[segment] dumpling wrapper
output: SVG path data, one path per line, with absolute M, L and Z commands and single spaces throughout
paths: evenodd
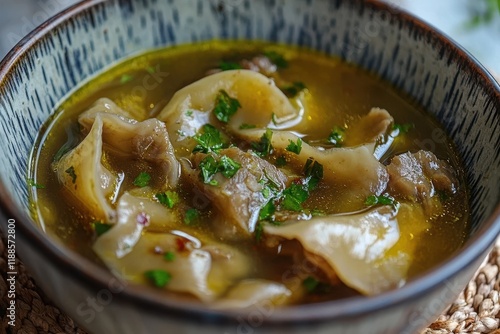
M 180 177 L 180 165 L 174 154 L 174 150 L 168 133 L 164 123 L 156 119 L 150 119 L 140 122 L 127 117 L 127 112 L 120 108 L 110 100 L 106 99 L 99 99 L 91 108 L 79 116 L 79 122 L 85 129 L 90 129 L 97 117 L 101 118 L 103 122 L 103 142 L 124 155 L 132 155 L 140 159 L 160 165 L 166 177 L 166 188 L 175 187 Z
M 248 70 L 232 70 L 213 74 L 197 81 L 183 88 L 176 93 L 167 105 L 157 117 L 160 120 L 164 121 L 172 138 L 172 144 L 177 149 L 183 148 L 190 152 L 196 143 L 191 137 L 197 134 L 203 125 L 209 123 L 215 123 L 215 118 L 211 121 L 211 113 L 215 106 L 216 97 L 222 89 L 230 96 L 238 100 L 241 106 L 229 121 L 229 125 L 237 127 L 245 123 L 265 127 L 271 122 L 273 113 L 276 119 L 287 120 L 299 117 L 299 112 L 280 89 L 276 87 L 273 80 L 259 73 Z
M 400 237 L 399 227 L 396 218 L 396 210 L 389 206 L 383 206 L 361 213 L 349 215 L 332 215 L 321 217 L 314 217 L 307 221 L 294 221 L 286 222 L 280 226 L 266 225 L 263 230 L 266 237 L 276 237 L 288 240 L 297 240 L 307 252 L 322 259 L 328 267 L 321 270 L 333 270 L 343 283 L 360 292 L 367 295 L 373 295 L 399 286 L 404 283 L 409 265 L 408 256 L 401 252 L 393 256 L 386 256 L 387 252 L 396 244 Z
M 113 272 L 124 279 L 146 283 L 145 272 L 149 270 L 165 270 L 173 276 L 166 289 L 172 291 L 189 293 L 206 302 L 210 301 L 226 291 L 229 286 L 235 284 L 236 280 L 244 276 L 250 269 L 250 260 L 237 250 L 229 246 L 218 243 L 208 238 L 198 239 L 196 233 L 190 233 L 189 228 L 183 227 L 183 231 L 176 230 L 179 223 L 179 218 L 173 211 L 150 199 L 133 196 L 129 193 L 125 193 L 120 199 L 117 206 L 118 223 L 98 238 L 92 247 L 94 251 Z M 165 260 L 162 254 L 157 254 L 156 249 L 175 254 L 174 260 L 170 262 Z M 185 245 L 185 249 L 179 249 L 179 243 Z M 170 231 L 160 233 L 150 231 Z
M 377 160 L 373 154 L 373 145 L 369 144 L 350 148 L 340 148 L 320 149 L 303 142 L 301 150 L 299 154 L 287 154 L 288 158 L 295 161 L 299 166 L 304 166 L 308 159 L 312 158 L 323 166 L 323 176 L 324 180 L 333 186 L 342 187 L 351 198 L 348 200 L 355 200 L 363 202 L 369 196 L 374 194 L 378 195 L 382 193 L 386 188 L 389 177 L 386 168 Z M 273 147 L 284 152 L 291 141 L 296 142 L 300 138 L 293 133 L 288 131 L 273 131 L 271 142 Z M 249 129 L 251 130 L 238 130 L 237 135 L 249 141 L 259 141 L 266 130 Z
M 228 293 L 215 302 L 212 307 L 216 309 L 225 309 L 229 310 L 234 309 L 247 309 L 255 307 L 274 307 L 287 304 L 291 299 L 293 294 L 292 291 L 283 284 L 272 281 L 261 279 L 248 279 L 240 281 L 237 285 L 230 289 Z
M 139 122 L 111 112 L 125 113 L 115 105 L 108 111 L 98 111 L 95 106 L 80 116 L 79 121 L 89 132 L 82 142 L 75 148 L 64 155 L 55 165 L 60 183 L 96 217 L 110 223 L 115 223 L 116 216 L 112 206 L 118 195 L 122 176 L 108 169 L 103 163 L 103 145 L 107 145 L 121 154 L 133 156 L 159 165 L 165 178 L 165 189 L 176 187 L 180 177 L 180 165 L 174 154 L 172 146 L 164 123 L 154 119 Z
M 126 191 L 119 199 L 116 210 L 117 216 L 117 222 L 110 230 L 98 238 L 93 247 L 96 252 L 103 258 L 107 258 L 112 257 L 121 258 L 133 250 L 133 248 L 137 243 L 146 227 L 153 229 L 173 229 L 177 227 L 177 222 L 179 219 L 173 211 L 158 203 L 146 198 L 140 198 L 132 195 Z

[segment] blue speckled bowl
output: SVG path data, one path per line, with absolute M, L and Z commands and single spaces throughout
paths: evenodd
M 1 229 L 6 234 L 7 218 L 16 219 L 16 238 L 17 252 L 45 292 L 63 309 L 88 330 L 95 333 L 410 333 L 425 327 L 458 295 L 490 248 L 500 230 L 500 89 L 489 74 L 469 55 L 439 33 L 407 14 L 373 1 L 345 0 L 161 0 L 113 1 L 91 0 L 77 5 L 55 17 L 24 39 L 0 64 L 0 158 L 1 174 L 0 193 L 2 218 Z M 455 142 L 466 165 L 471 194 L 472 227 L 469 240 L 457 255 L 441 266 L 401 288 L 372 298 L 354 298 L 336 302 L 279 309 L 260 309 L 247 314 L 213 312 L 185 301 L 163 299 L 150 288 L 120 283 L 104 270 L 52 240 L 40 231 L 29 216 L 26 179 L 30 151 L 38 131 L 59 102 L 82 82 L 119 60 L 146 49 L 211 39 L 258 39 L 302 45 L 336 55 L 376 73 L 408 94 L 442 122 Z M 423 145 L 432 145 L 439 138 L 431 133 Z

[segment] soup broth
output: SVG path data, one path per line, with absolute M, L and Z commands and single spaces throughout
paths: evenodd
M 467 192 L 460 163 L 447 136 L 430 116 L 385 82 L 355 66 L 316 52 L 292 47 L 260 43 L 216 41 L 151 51 L 120 63 L 81 86 L 66 99 L 43 128 L 32 155 L 32 167 L 28 178 L 34 217 L 45 230 L 61 239 L 68 247 L 133 282 L 148 284 L 168 293 L 176 293 L 222 308 L 243 308 L 269 300 L 280 306 L 338 299 L 360 294 L 371 295 L 395 288 L 447 259 L 465 240 L 468 223 Z

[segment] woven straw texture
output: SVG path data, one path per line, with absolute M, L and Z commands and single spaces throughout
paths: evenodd
M 500 305 L 499 301 L 500 289 L 500 238 L 495 247 L 471 281 L 453 304 L 432 324 L 421 334 L 469 333 L 480 334 L 485 333 L 500 334 Z M 0 268 L 2 275 L 0 282 L 0 333 L 27 334 L 47 333 L 54 334 L 69 334 L 73 333 L 86 334 L 84 330 L 80 329 L 76 323 L 55 306 L 51 302 L 36 285 L 35 281 L 28 275 L 22 263 L 18 261 L 17 292 L 17 306 L 16 327 L 8 326 L 8 319 L 4 317 L 7 306 L 7 285 L 5 272 L 7 253 L 3 240 L 0 239 L 0 251 L 3 255 L 0 259 Z

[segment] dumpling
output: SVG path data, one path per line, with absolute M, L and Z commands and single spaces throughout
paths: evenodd
M 136 197 L 127 192 L 119 198 L 116 210 L 117 222 L 109 231 L 98 238 L 93 247 L 96 252 L 103 258 L 107 258 L 111 257 L 122 258 L 132 250 L 139 240 L 143 231 L 147 227 L 151 230 L 155 230 L 166 229 L 171 230 L 176 228 L 178 223 L 178 217 L 173 211 L 168 209 L 164 206 L 149 199 Z
M 282 242 L 286 240 L 296 240 L 302 245 L 307 259 L 318 266 L 333 282 L 337 276 L 347 285 L 366 295 L 373 295 L 401 285 L 405 280 L 409 264 L 408 255 L 401 252 L 391 256 L 387 256 L 387 252 L 398 242 L 400 235 L 398 224 L 396 217 L 397 212 L 392 206 L 383 206 L 356 214 L 340 215 L 332 215 L 321 217 L 314 217 L 307 221 L 289 221 L 280 226 L 265 225 L 264 230 L 266 238 L 277 239 Z
M 75 148 L 63 156 L 59 161 L 55 163 L 55 167 L 59 181 L 85 208 L 94 214 L 96 218 L 111 222 L 115 222 L 115 212 L 110 203 L 119 187 L 118 177 L 102 164 L 102 141 L 103 123 L 101 117 L 96 119 L 89 133 L 81 143 Z
M 156 119 L 150 119 L 140 122 L 125 116 L 127 113 L 115 105 L 111 100 L 101 99 L 93 107 L 79 116 L 79 123 L 87 129 L 93 126 L 96 118 L 102 119 L 103 128 L 102 132 L 103 142 L 122 154 L 134 156 L 142 160 L 158 164 L 166 177 L 165 184 L 167 188 L 176 186 L 180 176 L 180 165 L 174 154 L 174 150 L 170 141 L 170 138 L 164 123 Z
M 247 257 L 237 250 L 229 246 L 212 241 L 202 241 L 183 232 L 175 231 L 168 233 L 158 233 L 144 232 L 131 252 L 122 257 L 118 257 L 112 254 L 102 252 L 101 244 L 96 243 L 94 249 L 108 267 L 114 272 L 125 279 L 143 283 L 147 283 L 146 272 L 152 270 L 162 270 L 168 272 L 172 279 L 165 288 L 171 291 L 189 293 L 206 302 L 214 300 L 249 272 L 252 263 Z M 171 260 L 166 260 L 164 255 L 168 252 L 173 255 Z M 101 238 L 112 232 L 113 228 L 105 234 Z
M 272 116 L 280 120 L 289 120 L 300 116 L 298 110 L 294 108 L 284 93 L 277 88 L 272 80 L 262 74 L 247 70 L 233 70 L 218 73 L 208 76 L 193 83 L 178 91 L 162 111 L 157 118 L 165 122 L 172 137 L 172 143 L 176 149 L 183 148 L 190 152 L 196 143 L 191 137 L 197 134 L 202 126 L 207 123 L 215 123 L 215 119 L 211 116 L 211 112 L 214 108 L 217 95 L 222 89 L 231 97 L 237 99 L 241 106 L 239 110 L 229 121 L 230 126 L 237 127 L 245 123 L 265 127 L 272 122 Z
M 324 171 L 323 176 L 326 182 L 333 186 L 342 187 L 345 191 L 347 197 L 352 201 L 362 202 L 369 196 L 375 194 L 380 195 L 386 188 L 389 177 L 385 167 L 377 160 L 373 154 L 373 145 L 363 145 L 351 148 L 338 148 L 322 149 L 315 147 L 303 142 L 301 150 L 299 154 L 287 154 L 288 158 L 297 162 L 298 165 L 303 166 L 309 158 L 312 158 L 322 165 Z M 300 138 L 291 132 L 287 131 L 273 131 L 271 141 L 273 147 L 286 153 L 286 149 L 291 141 L 296 142 Z M 265 130 L 249 129 L 251 130 L 238 130 L 238 135 L 251 142 L 258 142 L 265 133 Z M 352 194 L 349 189 L 353 189 Z
M 265 183 L 270 182 L 277 187 L 276 191 L 283 191 L 289 182 L 284 173 L 268 162 L 250 153 L 245 152 L 235 147 L 219 151 L 220 156 L 227 156 L 242 166 L 232 178 L 227 178 L 218 173 L 215 177 L 218 186 L 206 184 L 200 179 L 198 165 L 207 155 L 200 153 L 195 154 L 192 160 L 194 167 L 187 163 L 183 163 L 183 170 L 190 183 L 200 190 L 218 209 L 223 219 L 220 223 L 224 226 L 214 227 L 218 230 L 226 229 L 221 233 L 228 237 L 242 235 L 250 236 L 255 231 L 255 227 L 258 220 L 260 209 L 270 200 L 263 195 Z

